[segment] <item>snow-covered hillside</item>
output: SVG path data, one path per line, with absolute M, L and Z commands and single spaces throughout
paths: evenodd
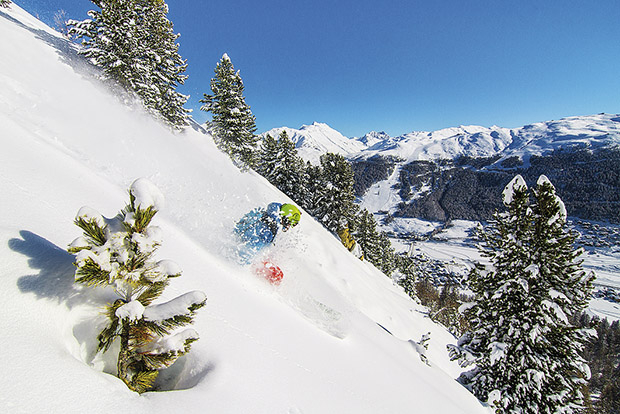
M 295 144 L 299 154 L 304 160 L 309 161 L 314 164 L 318 164 L 321 155 L 327 152 L 336 153 L 348 157 L 366 148 L 367 144 L 359 140 L 346 137 L 326 124 L 315 122 L 311 125 L 304 125 L 299 129 L 295 129 L 287 127 L 274 128 L 260 135 L 263 136 L 270 135 L 276 139 L 284 130 Z
M 426 317 L 425 312 L 387 278 L 366 263 L 356 259 L 306 213 L 298 227 L 283 236 L 269 255 L 286 273 L 282 285 L 274 288 L 231 259 L 231 227 L 248 209 L 288 199 L 255 173 L 240 173 L 215 146 L 210 137 L 190 130 L 174 134 L 153 120 L 137 106 L 122 105 L 75 53 L 73 46 L 19 8 L 0 9 L 0 239 L 0 299 L 2 303 L 0 411 L 6 413 L 106 413 L 112 410 L 146 413 L 439 413 L 486 413 L 490 412 L 453 379 L 460 370 L 447 359 L 445 345 L 455 340 Z M 138 177 L 147 177 L 166 195 L 166 205 L 154 220 L 164 233 L 159 257 L 175 260 L 185 272 L 165 291 L 162 301 L 190 290 L 203 290 L 209 297 L 194 326 L 201 337 L 189 353 L 161 375 L 161 387 L 174 392 L 135 394 L 113 375 L 113 353 L 102 358 L 93 353 L 102 318 L 99 312 L 110 296 L 103 290 L 92 291 L 73 284 L 73 257 L 64 249 L 81 232 L 72 222 L 78 210 L 85 204 L 112 218 L 128 200 L 127 187 Z M 423 363 L 414 342 L 430 331 L 429 366 Z

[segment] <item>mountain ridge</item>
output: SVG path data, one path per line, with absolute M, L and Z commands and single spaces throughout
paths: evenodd
M 372 131 L 361 137 L 347 137 L 324 123 L 315 122 L 309 126 L 304 125 L 298 129 L 287 127 L 274 128 L 259 135 L 270 134 L 275 137 L 284 129 L 295 143 L 300 155 L 304 159 L 312 162 L 318 159 L 323 152 L 337 152 L 352 160 L 368 159 L 377 156 L 389 156 L 409 161 L 447 159 L 455 159 L 462 156 L 473 157 L 485 157 L 494 156 L 506 151 L 502 158 L 520 155 L 527 157 L 571 145 L 584 145 L 598 148 L 603 146 L 620 145 L 620 115 L 602 113 L 595 115 L 572 116 L 554 120 L 534 123 L 515 128 L 508 128 L 497 126 L 486 127 L 475 125 L 465 125 L 445 128 L 434 131 L 414 131 L 394 137 L 384 132 Z M 325 144 L 328 137 L 329 144 Z
M 540 174 L 548 175 L 556 185 L 561 196 L 567 202 L 570 214 L 581 219 L 620 222 L 620 214 L 616 213 L 617 194 L 620 190 L 616 176 L 620 176 L 620 168 L 615 152 L 620 146 L 620 115 L 602 113 L 597 115 L 577 116 L 530 124 L 518 128 L 486 127 L 471 125 L 446 128 L 430 132 L 413 132 L 392 138 L 384 132 L 371 132 L 360 138 L 347 138 L 327 125 L 315 123 L 313 128 L 303 127 L 300 131 L 288 128 L 287 133 L 293 137 L 302 158 L 315 162 L 328 147 L 325 143 L 325 130 L 330 132 L 330 145 L 351 161 L 355 175 L 355 190 L 359 204 L 373 212 L 387 211 L 397 216 L 444 221 L 452 219 L 488 220 L 494 210 L 502 208 L 499 196 L 504 185 L 516 174 L 522 174 L 528 182 L 534 183 Z

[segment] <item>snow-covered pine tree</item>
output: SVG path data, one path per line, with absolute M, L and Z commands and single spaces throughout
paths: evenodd
M 187 125 L 187 115 L 189 111 L 182 107 L 189 97 L 176 91 L 177 87 L 185 82 L 187 75 L 183 75 L 187 68 L 186 60 L 182 59 L 178 51 L 179 47 L 177 40 L 180 35 L 175 33 L 171 22 L 167 17 L 169 10 L 164 0 L 136 0 L 136 6 L 138 14 L 143 20 L 139 28 L 142 33 L 140 38 L 145 47 L 145 53 L 142 57 L 142 64 L 148 67 L 149 76 L 136 92 L 144 100 L 146 107 L 155 111 L 170 125 L 180 128 Z
M 90 18 L 82 21 L 68 20 L 69 34 L 81 39 L 83 48 L 78 52 L 85 56 L 94 64 L 102 68 L 105 77 L 116 81 L 131 92 L 136 89 L 135 76 L 133 72 L 133 64 L 141 50 L 139 39 L 133 36 L 136 15 L 133 6 L 133 0 L 90 0 L 101 10 L 90 10 L 88 14 Z
M 377 227 L 376 221 L 371 213 L 366 209 L 362 209 L 356 218 L 356 222 L 354 234 L 354 238 L 359 244 L 364 254 L 364 259 L 372 263 L 374 263 L 380 254 L 380 249 L 378 245 L 378 241 L 379 233 Z
M 239 71 L 235 71 L 234 67 L 228 55 L 224 54 L 215 69 L 215 77 L 211 79 L 210 85 L 212 93 L 211 95 L 204 94 L 204 98 L 200 102 L 204 104 L 200 109 L 211 113 L 210 130 L 219 148 L 231 156 L 234 162 L 243 167 L 255 168 L 257 163 L 255 155 L 258 138 L 255 134 L 256 129 L 255 118 L 246 102 L 243 95 L 244 87 Z
M 378 230 L 376 221 L 373 215 L 367 209 L 363 209 L 356 218 L 354 237 L 359 244 L 363 253 L 364 259 L 371 263 L 380 270 L 387 275 L 391 275 L 396 266 L 396 257 L 390 241 L 386 234 Z
M 395 250 L 392 246 L 391 242 L 387 234 L 381 231 L 379 234 L 379 239 L 378 241 L 381 253 L 381 257 L 380 262 L 377 266 L 386 275 L 390 276 L 397 267 L 397 262 Z
M 170 366 L 181 356 L 188 352 L 192 343 L 198 339 L 198 335 L 193 328 L 178 329 L 192 322 L 196 311 L 205 304 L 206 295 L 199 291 L 192 291 L 164 303 L 153 304 L 169 283 L 169 279 L 180 276 L 180 267 L 170 260 L 155 261 L 154 254 L 161 242 L 159 228 L 151 225 L 151 221 L 163 203 L 163 194 L 147 179 L 137 179 L 129 189 L 130 203 L 113 219 L 104 219 L 97 211 L 85 206 L 76 215 L 75 224 L 83 230 L 84 236 L 75 240 L 67 250 L 76 254 L 76 283 L 92 286 L 112 287 L 118 298 L 115 302 L 107 305 L 105 312 L 109 321 L 98 337 L 98 351 L 106 352 L 117 339 L 120 347 L 117 363 L 117 375 L 132 390 L 141 393 L 151 389 L 160 369 Z
M 266 165 L 260 167 L 269 181 L 280 190 L 297 202 L 303 199 L 304 188 L 303 181 L 305 164 L 301 157 L 297 155 L 297 150 L 294 143 L 289 137 L 284 129 L 280 134 L 277 141 L 274 153 L 268 154 L 262 151 L 260 156 L 266 156 Z M 264 148 L 268 151 L 274 151 L 269 148 Z M 266 145 L 272 145 L 268 141 Z M 267 171 L 266 167 L 270 168 Z
M 262 139 L 259 150 L 260 155 L 256 167 L 256 171 L 264 177 L 271 183 L 273 178 L 272 172 L 275 171 L 279 163 L 279 152 L 278 141 L 274 137 L 268 134 Z
M 335 233 L 342 228 L 347 226 L 348 222 L 353 222 L 358 209 L 357 205 L 354 202 L 354 177 L 351 165 L 341 154 L 327 153 L 320 157 L 322 181 L 325 185 L 322 202 L 317 207 L 315 213 L 315 217 L 325 225 L 330 230 Z
M 9 0 L 0 0 L 0 7 L 4 7 L 7 8 L 11 3 L 11 1 Z
M 589 370 L 582 356 L 585 344 L 589 337 L 588 331 L 574 326 L 570 321 L 572 316 L 579 314 L 585 310 L 592 291 L 593 273 L 587 273 L 582 269 L 581 250 L 574 247 L 577 235 L 566 228 L 567 214 L 563 203 L 557 195 L 551 182 L 543 175 L 538 180 L 537 185 L 533 193 L 535 201 L 532 207 L 535 218 L 533 233 L 533 260 L 538 269 L 539 278 L 542 282 L 543 305 L 549 324 L 550 333 L 548 337 L 553 364 L 547 375 L 548 390 L 544 400 L 549 412 L 568 413 L 580 412 L 584 405 L 583 391 L 589 378 Z
M 529 199 L 529 191 L 522 177 L 516 176 L 504 189 L 504 202 L 508 212 L 496 213 L 488 228 L 481 230 L 479 235 L 482 241 L 480 248 L 481 254 L 489 259 L 494 267 L 487 269 L 478 266 L 469 275 L 469 286 L 474 294 L 474 301 L 466 311 L 472 330 L 459 339 L 459 349 L 452 349 L 453 357 L 460 356 L 463 367 L 475 362 L 475 369 L 461 375 L 460 379 L 481 401 L 486 401 L 495 408 L 497 413 L 538 413 L 538 405 L 542 399 L 542 388 L 540 384 L 540 375 L 548 366 L 548 360 L 539 361 L 538 354 L 547 344 L 542 332 L 546 330 L 536 298 L 530 294 L 536 275 L 531 266 L 529 247 L 532 229 L 532 216 Z
M 327 184 L 324 178 L 321 166 L 319 165 L 314 165 L 308 161 L 306 164 L 304 171 L 303 182 L 304 193 L 299 203 L 308 213 L 314 217 L 319 217 L 320 211 L 320 206 L 325 202 L 327 195 Z
M 555 284 L 548 269 L 561 274 L 570 273 L 569 279 L 586 280 L 575 261 L 577 254 L 567 238 L 567 257 L 573 258 L 557 266 L 553 264 L 554 257 L 561 255 L 557 244 L 543 252 L 537 239 L 555 237 L 544 228 L 553 220 L 559 220 L 557 225 L 564 226 L 566 222 L 559 219 L 558 208 L 551 209 L 553 214 L 541 214 L 541 209 L 530 204 L 530 194 L 522 177 L 516 176 L 504 190 L 504 203 L 508 210 L 504 213 L 496 213 L 490 226 L 480 232 L 481 243 L 480 248 L 481 254 L 489 259 L 492 265 L 489 269 L 480 266 L 470 273 L 469 286 L 475 296 L 473 302 L 465 309 L 472 330 L 460 338 L 458 346 L 451 349 L 452 357 L 461 359 L 463 367 L 475 362 L 475 369 L 461 375 L 460 380 L 480 399 L 492 405 L 497 413 L 574 413 L 580 410 L 579 391 L 560 388 L 559 383 L 581 384 L 579 378 L 583 361 L 561 344 L 568 339 L 575 340 L 575 336 L 565 336 L 569 332 L 563 328 L 565 316 L 557 300 L 573 302 L 572 309 L 579 308 L 572 299 L 584 300 L 589 293 L 585 290 L 569 296 L 562 293 L 563 289 Z M 576 358 L 574 362 L 564 361 L 569 355 Z M 561 380 L 557 377 L 564 375 L 574 376 Z M 560 199 L 554 198 L 557 207 Z
M 103 69 L 104 78 L 116 81 L 128 91 L 135 93 L 149 110 L 154 112 L 170 125 L 180 128 L 187 124 L 187 110 L 182 108 L 188 97 L 177 92 L 176 87 L 184 82 L 187 77 L 184 73 L 187 67 L 186 62 L 180 57 L 176 41 L 179 35 L 174 33 L 172 23 L 167 19 L 168 7 L 163 0 L 90 0 L 101 9 L 88 11 L 90 18 L 83 21 L 70 20 L 67 24 L 70 28 L 69 33 L 83 39 L 80 53 L 89 58 L 91 62 Z

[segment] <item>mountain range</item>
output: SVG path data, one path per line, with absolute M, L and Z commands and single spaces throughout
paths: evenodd
M 533 184 L 540 174 L 545 174 L 554 182 L 571 215 L 585 219 L 620 222 L 620 115 L 600 114 L 587 116 L 578 116 L 536 123 L 517 128 L 462 126 L 430 132 L 412 132 L 394 138 L 383 132 L 371 132 L 360 138 L 347 138 L 325 124 L 316 123 L 309 127 L 304 126 L 299 130 L 285 128 L 304 159 L 315 163 L 324 151 L 338 152 L 351 160 L 356 178 L 356 191 L 360 204 L 375 213 L 386 212 L 398 217 L 413 217 L 442 221 L 454 219 L 488 220 L 496 209 L 501 208 L 501 190 L 515 174 L 522 174 L 528 183 Z M 280 133 L 281 128 L 267 132 L 271 134 Z
M 261 134 L 277 136 L 284 130 L 295 144 L 301 157 L 314 163 L 324 151 L 339 153 L 352 160 L 372 158 L 376 156 L 391 157 L 407 162 L 424 160 L 455 159 L 462 157 L 488 157 L 501 155 L 502 159 L 518 156 L 524 160 L 533 155 L 542 155 L 558 149 L 579 146 L 595 149 L 612 146 L 620 146 L 620 115 L 603 114 L 569 117 L 563 119 L 531 124 L 519 128 L 487 127 L 473 125 L 448 128 L 430 132 L 413 132 L 391 138 L 387 133 L 372 131 L 361 137 L 347 137 L 324 123 L 315 122 L 297 129 L 286 127 L 275 128 Z

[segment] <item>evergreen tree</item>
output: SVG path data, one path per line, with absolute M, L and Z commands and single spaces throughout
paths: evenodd
M 356 229 L 354 233 L 355 240 L 358 242 L 364 254 L 364 258 L 373 264 L 380 255 L 380 249 L 378 243 L 379 233 L 376 222 L 373 215 L 367 209 L 363 209 L 357 217 L 356 224 Z
M 260 151 L 260 159 L 256 166 L 256 171 L 273 184 L 274 175 L 273 172 L 277 169 L 280 161 L 280 156 L 279 151 L 278 140 L 269 134 L 268 134 L 261 140 Z
M 354 178 L 351 166 L 342 155 L 331 153 L 325 153 L 320 159 L 322 177 L 321 181 L 326 185 L 322 194 L 322 202 L 318 204 L 315 213 L 315 217 L 325 225 L 330 230 L 335 233 L 342 228 L 347 226 L 348 223 L 353 221 L 358 209 L 354 202 Z
M 268 134 L 262 142 L 260 153 L 260 160 L 256 167 L 257 171 L 271 182 L 275 186 L 298 203 L 304 198 L 304 180 L 305 168 L 304 161 L 298 156 L 296 146 L 283 129 L 277 141 Z
M 303 183 L 304 192 L 299 203 L 308 213 L 314 217 L 319 217 L 321 210 L 321 206 L 326 202 L 327 196 L 327 185 L 320 165 L 314 165 L 309 162 L 307 162 L 304 170 Z
M 117 363 L 117 375 L 132 390 L 140 393 L 151 389 L 160 369 L 170 366 L 176 359 L 189 351 L 191 344 L 198 339 L 198 335 L 191 327 L 178 332 L 177 329 L 192 322 L 196 310 L 203 306 L 206 300 L 204 293 L 197 291 L 189 292 L 165 303 L 153 304 L 169 283 L 169 279 L 180 276 L 179 266 L 168 260 L 154 261 L 154 254 L 160 243 L 160 230 L 150 224 L 163 200 L 161 193 L 148 180 L 140 179 L 134 182 L 129 190 L 130 202 L 114 219 L 105 219 L 91 208 L 83 207 L 76 216 L 75 224 L 83 230 L 84 236 L 75 240 L 68 250 L 76 255 L 76 282 L 90 286 L 112 287 L 118 298 L 115 302 L 107 305 L 105 311 L 109 323 L 98 335 L 98 351 L 105 353 L 118 338 L 120 347 Z
M 381 254 L 380 257 L 380 262 L 375 265 L 384 273 L 389 276 L 391 275 L 393 271 L 397 268 L 396 256 L 395 251 L 388 236 L 386 232 L 379 232 L 379 245 Z
M 395 255 L 395 261 L 397 270 L 399 274 L 397 280 L 398 283 L 412 299 L 416 299 L 415 287 L 416 281 L 420 272 L 411 251 L 407 253 Z
M 257 162 L 255 155 L 258 138 L 255 134 L 256 129 L 255 118 L 246 102 L 243 95 L 244 87 L 240 74 L 236 71 L 228 55 L 224 54 L 215 69 L 215 76 L 211 81 L 211 95 L 204 94 L 204 98 L 200 102 L 204 104 L 200 109 L 212 113 L 212 119 L 210 123 L 210 129 L 219 148 L 230 155 L 234 162 L 245 167 L 254 168 Z
M 588 341 L 584 355 L 591 370 L 591 378 L 588 385 L 591 393 L 595 397 L 593 402 L 594 410 L 589 412 L 600 414 L 604 413 L 615 414 L 620 414 L 620 324 L 617 320 L 610 324 L 606 318 L 600 319 L 596 317 L 592 319 L 584 311 L 578 321 L 579 325 L 583 328 L 596 328 L 596 334 Z
M 390 241 L 386 234 L 378 230 L 376 221 L 374 217 L 368 210 L 364 209 L 357 217 L 356 226 L 356 230 L 354 234 L 355 239 L 359 244 L 362 250 L 364 258 L 384 273 L 389 276 L 396 267 L 397 261 L 395 253 Z
M 11 1 L 9 0 L 0 0 L 0 7 L 3 7 L 8 8 L 11 3 Z
M 541 195 L 549 196 L 548 188 L 539 187 L 535 193 L 537 204 L 531 205 L 529 192 L 523 178 L 516 176 L 504 190 L 504 202 L 508 212 L 495 214 L 492 224 L 480 233 L 482 241 L 481 254 L 490 260 L 492 268 L 477 267 L 470 275 L 469 284 L 475 296 L 474 301 L 466 311 L 472 330 L 459 339 L 459 346 L 451 349 L 452 356 L 460 358 L 464 366 L 475 363 L 474 369 L 462 375 L 460 379 L 479 399 L 489 402 L 498 413 L 571 413 L 580 411 L 584 400 L 580 389 L 583 384 L 583 361 L 578 355 L 580 332 L 571 327 L 567 319 L 568 312 L 580 309 L 589 293 L 588 286 L 589 277 L 585 277 L 576 259 L 580 252 L 573 251 L 572 240 L 565 229 L 565 215 L 559 214 L 561 201 L 553 194 L 553 201 L 541 202 Z M 543 245 L 542 238 L 552 239 L 555 235 L 564 241 Z M 561 281 L 574 281 L 574 289 L 570 290 L 557 284 Z M 572 349 L 567 341 L 576 341 Z M 550 224 L 557 233 L 550 232 Z M 575 358 L 567 362 L 566 357 Z
M 588 337 L 584 330 L 573 325 L 569 319 L 572 315 L 581 313 L 587 306 L 591 294 L 594 275 L 586 273 L 582 268 L 579 257 L 582 253 L 581 249 L 575 250 L 574 245 L 578 235 L 566 229 L 566 210 L 563 203 L 556 194 L 553 185 L 545 176 L 540 176 L 534 193 L 535 202 L 532 207 L 535 218 L 533 233 L 532 257 L 538 268 L 543 298 L 543 305 L 549 320 L 549 337 L 550 349 L 554 364 L 548 374 L 549 391 L 546 396 L 549 407 L 558 406 L 567 407 L 564 412 L 575 412 L 570 407 L 581 407 L 584 403 L 583 389 L 590 374 L 584 369 L 586 362 L 581 355 Z
M 159 113 L 163 119 L 171 125 L 178 127 L 187 126 L 187 110 L 182 107 L 189 97 L 176 92 L 177 86 L 184 83 L 187 77 L 184 73 L 187 68 L 187 62 L 178 54 L 179 45 L 177 41 L 180 35 L 174 33 L 173 24 L 167 17 L 169 9 L 166 3 L 162 0 L 136 0 L 136 7 L 139 15 L 144 17 L 141 29 L 142 34 L 141 41 L 145 43 L 145 54 L 142 58 L 142 65 L 148 65 L 148 76 L 147 81 L 143 83 L 137 91 L 138 95 L 143 99 L 147 107 L 152 109 Z
M 187 96 L 182 95 L 175 90 L 179 84 L 183 84 L 187 76 L 183 75 L 187 67 L 186 62 L 180 57 L 176 41 L 179 35 L 174 33 L 172 23 L 167 19 L 168 7 L 163 0 L 90 0 L 101 9 L 89 11 L 90 19 L 82 21 L 69 21 L 69 33 L 83 39 L 81 53 L 102 69 L 105 78 L 115 80 L 127 90 L 136 94 L 148 109 L 154 112 L 170 125 L 181 128 L 186 125 L 187 111 L 182 107 L 187 100 Z
M 274 181 L 275 186 L 297 202 L 304 197 L 303 185 L 304 183 L 304 171 L 305 165 L 303 160 L 298 154 L 295 144 L 288 135 L 286 131 L 282 131 L 278 139 L 278 143 L 280 158 L 280 164 L 278 174 Z

